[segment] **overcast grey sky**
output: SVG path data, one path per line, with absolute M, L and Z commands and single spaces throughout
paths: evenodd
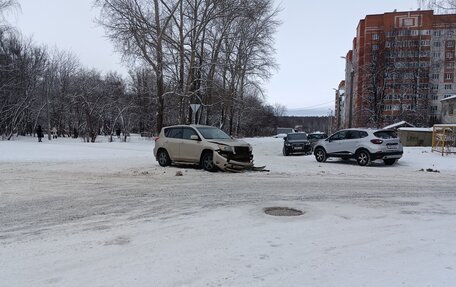
M 396 9 L 400 11 L 415 10 L 417 5 L 415 0 L 335 0 L 331 1 L 275 0 L 283 9 L 279 17 L 283 23 L 276 36 L 277 60 L 280 67 L 269 82 L 265 83 L 267 100 L 270 104 L 279 103 L 289 108 L 334 108 L 334 89 L 344 77 L 344 60 L 340 58 L 350 49 L 358 22 L 368 14 L 381 14 Z M 36 43 L 71 51 L 79 58 L 85 67 L 106 71 L 119 71 L 125 75 L 127 69 L 122 66 L 119 55 L 114 52 L 112 44 L 105 38 L 103 30 L 93 22 L 97 12 L 92 6 L 93 0 L 19 0 L 22 9 L 10 19 L 10 23 L 15 26 L 26 36 L 32 36 Z

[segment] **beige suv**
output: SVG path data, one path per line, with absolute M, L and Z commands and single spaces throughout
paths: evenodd
M 167 166 L 171 164 L 197 164 L 207 171 L 215 171 L 218 169 L 232 171 L 236 171 L 253 168 L 253 162 L 252 147 L 247 143 L 243 141 L 234 139 L 218 128 L 210 126 L 198 125 L 176 125 L 162 128 L 159 137 L 155 139 L 154 155 L 160 166 Z

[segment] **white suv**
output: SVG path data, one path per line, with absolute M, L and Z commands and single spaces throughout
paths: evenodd
M 197 164 L 207 171 L 216 171 L 217 169 L 233 171 L 237 171 L 253 167 L 253 162 L 252 147 L 247 143 L 243 141 L 234 139 L 218 128 L 210 126 L 198 125 L 176 125 L 162 128 L 159 136 L 155 141 L 154 154 L 160 166 L 167 166 L 173 163 Z
M 402 157 L 403 151 L 402 145 L 396 133 L 392 130 L 355 129 L 345 129 L 335 133 L 326 139 L 318 141 L 315 145 L 314 150 L 315 159 L 319 162 L 324 162 L 329 157 L 339 157 L 345 160 L 351 158 L 355 158 L 360 166 L 368 165 L 372 161 L 382 159 L 386 165 L 392 165 L 396 163 L 398 159 Z

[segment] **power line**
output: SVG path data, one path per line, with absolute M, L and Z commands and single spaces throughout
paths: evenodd
M 327 105 L 328 104 L 333 103 L 336 101 L 334 100 L 327 102 L 311 106 L 298 108 L 292 108 L 295 109 L 310 109 L 315 108 L 321 106 Z

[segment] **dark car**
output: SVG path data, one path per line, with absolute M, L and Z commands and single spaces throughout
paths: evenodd
M 308 140 L 313 148 L 318 141 L 322 139 L 325 139 L 329 136 L 325 133 L 320 132 L 316 132 L 314 133 L 309 133 L 307 136 Z
M 293 154 L 311 154 L 312 150 L 310 143 L 307 138 L 307 134 L 303 132 L 299 132 L 297 133 L 290 133 L 285 137 L 284 138 L 283 155 L 286 156 Z

